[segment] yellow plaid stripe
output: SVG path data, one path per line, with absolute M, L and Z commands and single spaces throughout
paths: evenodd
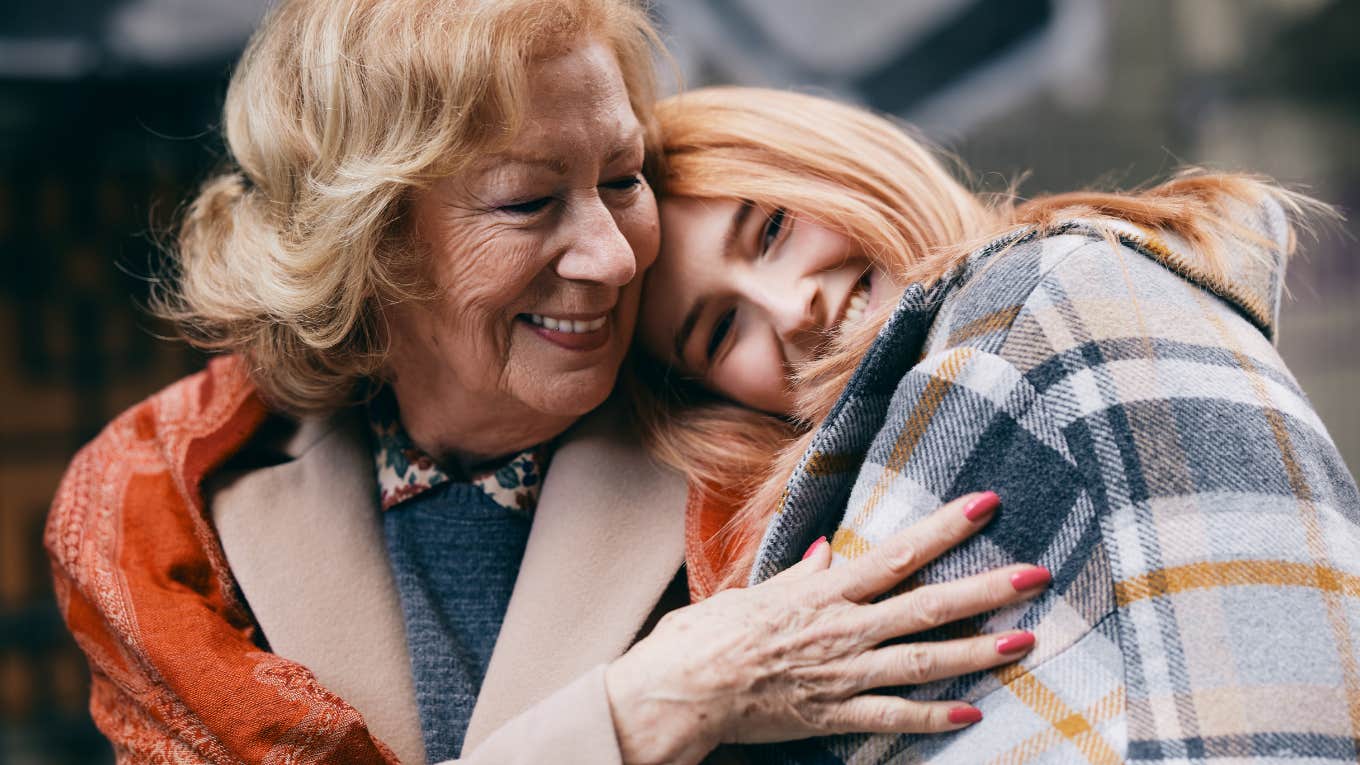
M 1074 731 L 1082 726 L 1064 722 L 1032 735 L 1011 749 L 994 757 L 988 761 L 990 765 L 1016 765 L 1029 762 L 1068 739 L 1067 731 Z M 1107 694 L 1092 705 L 1081 711 L 1080 716 L 1089 725 L 1096 725 L 1113 719 L 1125 711 L 1125 695 L 1123 686 Z
M 803 468 L 804 472 L 813 477 L 818 478 L 847 473 L 857 468 L 860 462 L 860 455 L 854 455 L 832 454 L 816 450 L 809 458 Z
M 946 395 L 953 386 L 960 372 L 973 355 L 972 349 L 962 348 L 951 352 L 944 358 L 937 372 L 932 375 L 920 397 L 918 404 L 904 424 L 880 474 L 862 508 L 847 525 L 854 527 L 862 526 L 875 509 L 885 494 L 888 486 L 896 475 L 900 474 L 911 454 L 926 432 L 930 421 L 938 411 Z
M 1139 600 L 1198 589 L 1229 586 L 1275 586 L 1310 587 L 1348 597 L 1360 598 L 1360 577 L 1334 568 L 1308 563 L 1261 560 L 1205 562 L 1164 569 L 1115 583 L 1115 594 L 1118 605 L 1124 607 Z
M 852 559 L 864 554 L 870 549 L 871 545 L 869 541 L 851 529 L 842 526 L 836 531 L 831 542 L 832 552 L 848 559 Z
M 1031 673 L 1015 664 L 992 671 L 1014 696 L 1051 725 L 1050 730 L 1035 735 L 1030 739 L 1053 739 L 1048 748 L 1063 740 L 1070 741 L 1087 762 L 1097 765 L 1119 765 L 1123 759 L 1095 728 L 1093 724 L 1109 717 L 1100 718 L 1088 710 L 1074 710 Z M 1123 708 L 1123 693 L 1121 688 L 1118 695 L 1118 707 L 1106 713 L 1098 703 L 1094 708 L 1110 716 Z
M 946 344 L 951 346 L 958 345 L 967 340 L 992 332 L 1009 328 L 1014 322 L 1023 306 L 1015 305 L 994 312 L 966 324 L 950 332 Z

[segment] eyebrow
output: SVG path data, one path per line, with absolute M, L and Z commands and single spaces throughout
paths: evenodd
M 536 156 L 511 152 L 507 152 L 501 156 L 505 162 L 510 163 L 544 167 L 558 175 L 566 175 L 569 171 L 568 163 L 560 158 Z M 642 132 L 640 128 L 632 131 L 607 153 L 604 159 L 604 165 L 611 165 L 625 155 L 637 150 Z
M 645 146 L 643 146 L 643 130 L 638 127 L 625 136 L 621 142 L 606 154 L 605 165 L 614 163 L 622 157 L 636 151 L 645 156 Z
M 557 175 L 565 175 L 568 171 L 567 163 L 561 159 L 555 158 L 524 156 L 510 154 L 502 156 L 505 164 L 516 164 L 546 168 Z
M 709 302 L 709 298 L 705 296 L 696 300 L 685 316 L 674 338 L 674 347 L 676 358 L 683 364 L 685 357 L 684 349 L 689 343 L 691 335 L 698 320 Z M 723 238 L 722 251 L 724 260 L 731 259 L 738 236 L 755 206 L 748 202 L 743 202 L 734 213 Z

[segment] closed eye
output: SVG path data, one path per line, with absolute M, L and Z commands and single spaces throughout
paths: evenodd
M 637 187 L 641 185 L 643 180 L 640 174 L 635 173 L 630 175 L 600 184 L 604 187 L 613 190 L 626 191 Z
M 705 358 L 711 362 L 727 337 L 733 325 L 736 311 L 734 307 L 723 313 L 715 323 L 707 345 Z
M 786 211 L 782 208 L 776 208 L 769 216 L 761 235 L 760 254 L 764 255 L 778 238 L 786 223 Z
M 553 197 L 541 197 L 523 202 L 500 206 L 498 210 L 509 214 L 525 216 L 533 214 L 544 209 L 553 201 Z

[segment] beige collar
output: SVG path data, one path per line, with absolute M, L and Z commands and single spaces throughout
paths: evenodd
M 683 562 L 686 485 L 682 477 L 651 462 L 625 425 L 620 406 L 605 407 L 572 431 L 554 456 L 537 509 L 524 558 L 464 744 L 472 748 L 507 720 L 598 664 L 610 661 L 626 651 Z

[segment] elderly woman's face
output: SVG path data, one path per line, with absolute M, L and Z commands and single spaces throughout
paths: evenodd
M 659 227 L 655 200 L 641 173 L 644 156 L 643 130 L 632 110 L 622 75 L 609 48 L 585 40 L 562 54 L 539 62 L 532 69 L 524 125 L 505 151 L 480 158 L 467 172 L 442 180 L 413 200 L 416 235 L 429 252 L 429 275 L 438 295 L 432 302 L 397 305 L 387 312 L 392 340 L 389 373 L 409 426 L 411 402 L 504 414 L 506 432 L 539 429 L 551 436 L 607 398 L 631 339 L 637 312 L 641 275 L 657 255 Z

